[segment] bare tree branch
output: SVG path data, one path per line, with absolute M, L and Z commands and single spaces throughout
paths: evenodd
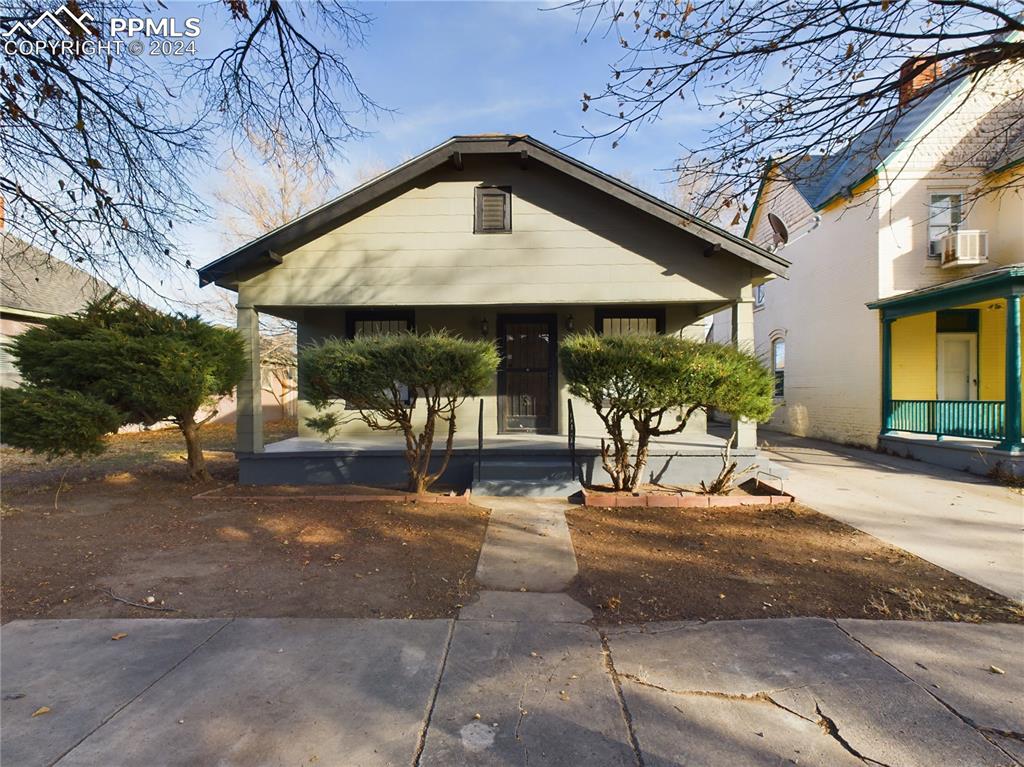
M 73 48 L 31 47 L 5 56 L 0 69 L 0 194 L 5 199 L 8 227 L 22 239 L 63 259 L 89 264 L 108 276 L 135 275 L 142 264 L 191 266 L 187 244 L 175 233 L 182 223 L 201 220 L 209 213 L 193 187 L 196 176 L 209 166 L 210 149 L 225 142 L 239 150 L 251 140 L 282 141 L 305 158 L 306 165 L 322 169 L 346 142 L 366 135 L 361 119 L 380 109 L 358 86 L 344 54 L 350 47 L 362 44 L 370 16 L 336 0 L 283 4 L 274 0 L 216 0 L 204 9 L 206 25 L 226 24 L 234 34 L 225 48 L 210 55 L 161 56 L 95 53 L 89 46 L 117 42 L 110 32 L 110 19 L 159 15 L 147 6 L 127 0 L 73 0 L 66 5 L 73 15 L 91 14 L 84 30 L 70 23 Z M 51 6 L 31 0 L 1 0 L 0 28 L 8 32 L 19 22 L 27 26 Z M 24 43 L 40 42 L 52 28 L 20 26 L 11 39 Z
M 1024 4 L 1019 0 L 904 0 L 817 0 L 810 2 L 703 0 L 576 0 L 565 5 L 581 15 L 580 27 L 616 36 L 623 50 L 602 92 L 582 95 L 581 107 L 591 120 L 576 140 L 610 139 L 614 146 L 671 108 L 707 113 L 709 126 L 698 146 L 683 146 L 674 168 L 679 176 L 700 178 L 701 193 L 690 201 L 699 210 L 742 199 L 758 185 L 769 157 L 807 157 L 809 161 L 786 172 L 810 178 L 823 171 L 828 160 L 844 150 L 852 138 L 871 130 L 869 142 L 857 150 L 882 155 L 890 144 L 898 116 L 938 88 L 979 81 L 997 68 L 1024 63 Z M 1024 131 L 1024 90 L 1019 81 L 1006 82 L 1008 113 L 987 140 L 975 143 L 973 156 L 959 158 L 962 165 L 983 166 Z M 927 82 L 932 66 L 943 73 L 934 83 Z

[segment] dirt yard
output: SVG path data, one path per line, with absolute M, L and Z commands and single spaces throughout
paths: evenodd
M 477 591 L 473 576 L 486 524 L 487 511 L 470 505 L 367 502 L 345 503 L 305 500 L 192 499 L 193 495 L 235 481 L 234 457 L 224 452 L 207 452 L 214 483 L 186 483 L 179 439 L 173 432 L 117 436 L 113 450 L 96 460 L 49 463 L 4 449 L 1 540 L 3 622 L 19 618 L 271 616 L 336 617 L 449 617 Z M 155 607 L 173 608 L 173 612 L 128 606 L 110 595 Z M 232 435 L 213 434 L 208 444 L 227 446 Z M 54 508 L 55 494 L 62 475 L 65 485 Z
M 571 595 L 594 610 L 597 622 L 607 624 L 696 619 L 701 620 L 802 616 L 1024 622 L 1024 612 L 1010 600 L 914 556 L 803 506 L 707 509 L 576 508 L 567 514 L 581 573 Z

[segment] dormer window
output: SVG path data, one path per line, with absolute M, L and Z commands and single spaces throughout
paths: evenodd
M 511 187 L 503 186 L 480 186 L 475 189 L 475 208 L 474 233 L 493 233 L 508 232 L 512 231 L 511 218 Z

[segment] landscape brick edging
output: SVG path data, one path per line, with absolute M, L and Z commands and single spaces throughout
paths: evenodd
M 782 493 L 758 496 L 660 495 L 656 494 L 642 495 L 616 495 L 605 493 L 596 493 L 583 489 L 583 505 L 592 507 L 615 508 L 640 507 L 657 508 L 718 508 L 747 506 L 786 505 L 793 503 L 795 499 L 792 495 Z
M 215 488 L 192 496 L 192 500 L 235 500 L 284 501 L 307 500 L 345 502 L 369 502 L 426 503 L 470 505 L 471 493 L 468 489 L 459 495 L 401 494 L 387 494 L 365 495 L 350 494 L 346 495 L 216 495 L 225 488 Z

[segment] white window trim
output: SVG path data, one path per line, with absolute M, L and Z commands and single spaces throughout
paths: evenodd
M 932 197 L 938 195 L 959 194 L 961 199 L 960 212 L 961 219 L 958 225 L 960 229 L 967 229 L 967 210 L 965 204 L 967 189 L 964 185 L 951 184 L 947 186 L 940 185 L 936 186 L 927 186 L 926 191 L 927 197 L 925 209 L 924 230 L 925 252 L 925 263 L 927 267 L 936 268 L 941 268 L 941 256 L 931 256 L 930 220 L 931 222 Z
M 769 335 L 769 346 L 768 350 L 769 362 L 769 367 L 773 377 L 773 382 L 776 373 L 775 360 L 775 355 L 776 343 L 781 342 L 784 346 L 783 376 L 784 376 L 783 390 L 782 395 L 776 395 L 773 389 L 773 401 L 777 404 L 785 404 L 786 389 L 785 378 L 785 367 L 787 352 L 787 333 L 783 330 L 774 330 Z
M 766 305 L 766 286 L 762 284 L 754 287 L 753 294 L 754 292 L 754 311 L 758 311 L 764 309 Z

